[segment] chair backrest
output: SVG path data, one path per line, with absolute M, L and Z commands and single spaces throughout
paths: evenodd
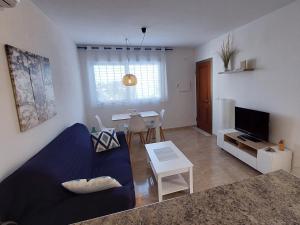
M 133 115 L 135 116 L 131 116 L 131 118 L 129 120 L 129 126 L 128 128 L 130 132 L 141 132 L 145 130 L 146 130 L 146 125 L 143 119 L 140 115 Z
M 103 124 L 99 116 L 97 115 L 95 115 L 96 120 L 98 121 L 98 126 L 99 124 L 100 131 L 106 128 Z
M 161 125 L 163 123 L 164 119 L 165 111 L 167 110 L 163 109 L 160 111 L 160 119 Z

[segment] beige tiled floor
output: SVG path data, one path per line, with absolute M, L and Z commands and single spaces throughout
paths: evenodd
M 192 128 L 183 128 L 165 131 L 166 139 L 173 141 L 178 148 L 181 149 L 194 165 L 194 192 L 197 192 L 221 185 L 236 182 L 259 174 L 259 173 L 247 165 L 217 147 L 216 142 L 216 136 L 208 137 L 201 134 L 191 127 Z M 157 185 L 151 169 L 147 164 L 146 151 L 144 147 L 140 144 L 138 135 L 134 137 L 130 150 L 136 195 L 136 205 L 137 207 L 153 203 L 158 201 L 157 189 Z M 166 199 L 183 195 L 187 192 L 179 192 L 179 193 L 167 195 L 163 198 Z

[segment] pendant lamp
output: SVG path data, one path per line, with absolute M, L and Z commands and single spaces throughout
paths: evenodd
M 135 86 L 137 83 L 137 77 L 133 74 L 128 73 L 124 75 L 122 81 L 125 86 Z M 129 61 L 128 50 L 129 52 L 128 44 L 128 40 L 126 37 L 126 53 L 128 64 L 128 68 L 129 66 Z M 142 27 L 141 29 L 143 34 L 143 38 L 141 43 L 141 47 L 140 45 L 141 48 L 145 37 L 146 31 L 146 27 Z
M 137 79 L 135 75 L 133 74 L 125 74 L 123 77 L 122 81 L 125 86 L 135 86 L 137 83 Z

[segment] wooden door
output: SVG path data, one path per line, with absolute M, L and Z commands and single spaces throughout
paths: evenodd
M 211 83 L 211 72 L 212 62 L 211 60 L 207 60 L 205 61 L 197 62 L 196 65 L 196 84 L 197 106 L 197 127 L 202 130 L 206 132 L 211 134 L 212 132 L 212 104 Z

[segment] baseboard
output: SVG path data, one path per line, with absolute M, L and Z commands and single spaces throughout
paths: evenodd
M 187 128 L 192 128 L 196 126 L 197 125 L 186 125 L 188 126 L 174 127 L 163 128 L 163 130 L 167 131 L 170 130 L 177 130 Z
M 193 127 L 194 129 L 195 130 L 200 133 L 203 134 L 203 135 L 209 137 L 213 135 L 211 134 L 210 134 L 202 130 L 197 127 Z

